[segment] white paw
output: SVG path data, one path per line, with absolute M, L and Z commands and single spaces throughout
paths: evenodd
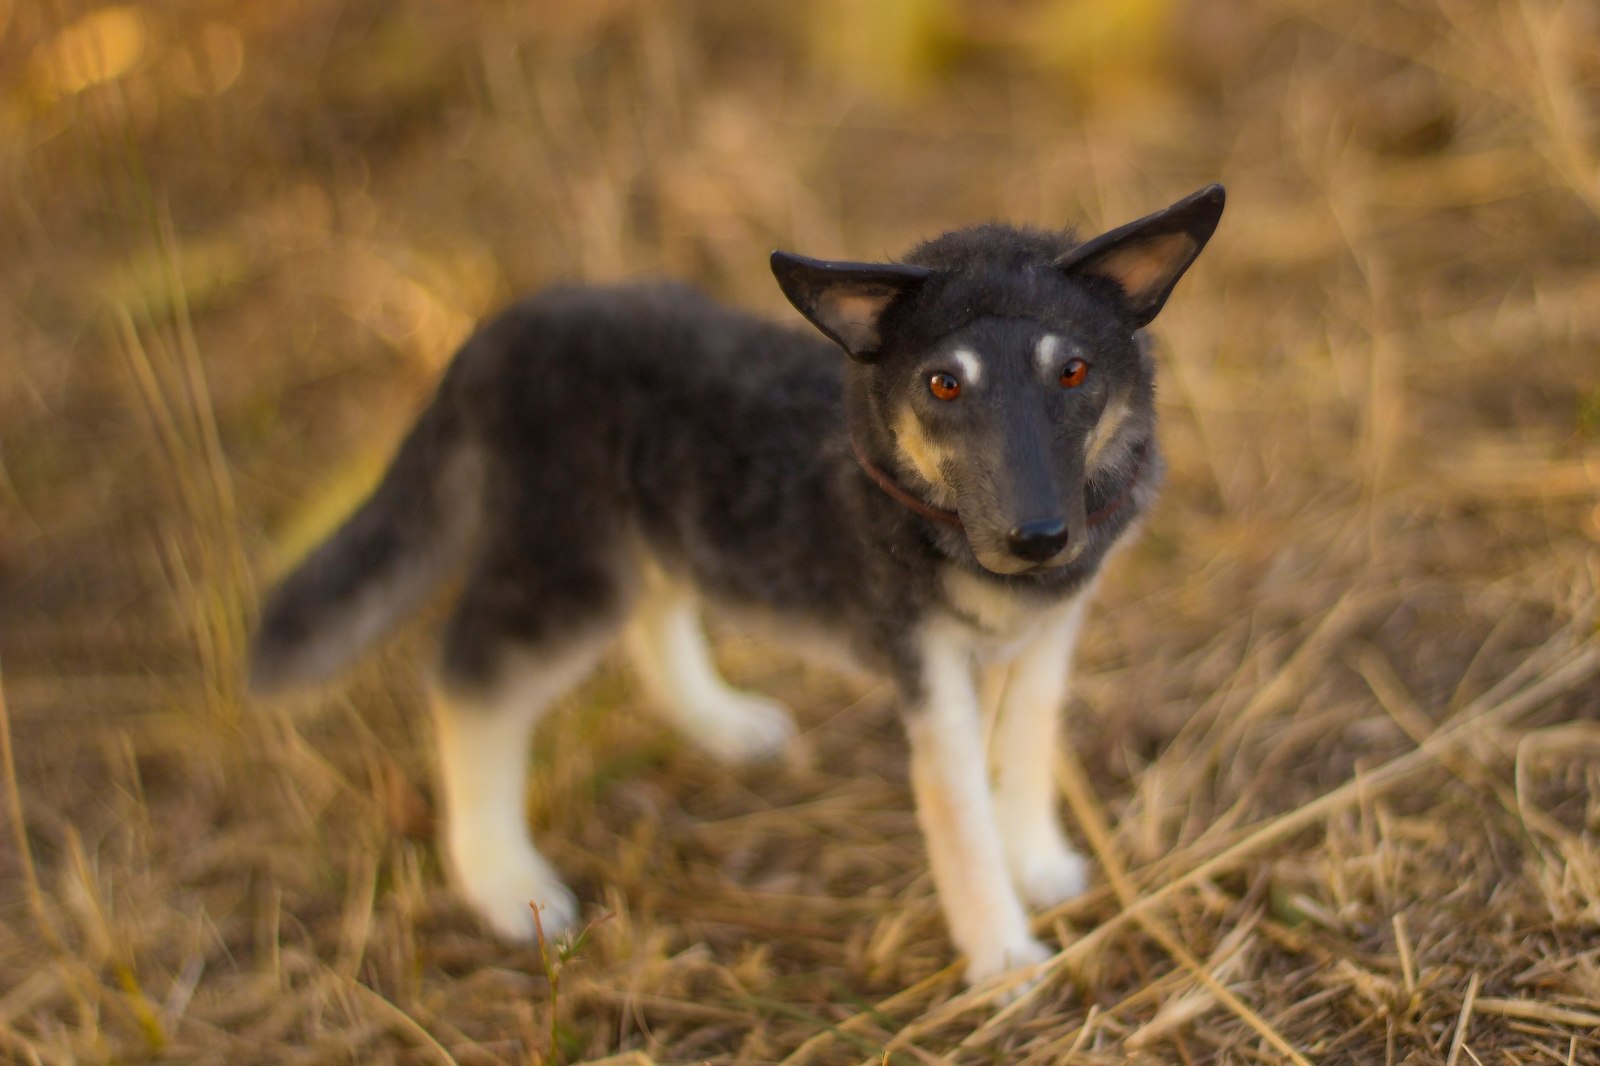
M 987 982 L 1004 982 L 1004 988 L 1000 997 L 1002 1001 L 1009 1001 L 1036 985 L 1041 975 L 1027 972 L 1053 956 L 1054 952 L 1041 942 L 1029 937 L 1004 946 L 997 946 L 970 953 L 965 975 L 967 985 L 976 987 Z
M 1019 893 L 1028 904 L 1037 908 L 1047 908 L 1075 897 L 1086 890 L 1088 882 L 1088 862 L 1063 842 L 1055 842 L 1014 858 L 1011 864 L 1013 881 Z
M 685 724 L 696 743 L 718 758 L 729 761 L 752 761 L 775 756 L 796 733 L 796 726 L 788 709 L 780 702 L 750 693 L 728 690 L 707 705 L 703 705 L 684 717 Z
M 500 937 L 516 941 L 531 941 L 538 937 L 533 908 L 539 906 L 539 921 L 548 942 L 575 927 L 579 911 L 576 899 L 548 864 L 536 853 L 528 849 L 519 854 L 502 852 L 489 859 L 456 862 L 456 881 L 460 892 Z

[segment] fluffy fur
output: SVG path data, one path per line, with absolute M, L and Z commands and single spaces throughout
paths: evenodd
M 459 352 L 374 495 L 269 598 L 257 637 L 251 678 L 260 690 L 327 679 L 380 637 L 450 574 L 466 578 L 444 636 L 435 694 L 448 852 L 460 890 L 503 935 L 531 936 L 530 901 L 543 905 L 546 930 L 571 924 L 579 908 L 529 838 L 522 808 L 527 745 L 540 712 L 622 635 L 652 699 L 712 752 L 735 759 L 772 753 L 795 728 L 780 704 L 730 687 L 718 676 L 698 620 L 701 602 L 760 613 L 831 637 L 861 665 L 896 683 L 910 740 L 912 785 L 941 902 L 974 982 L 1044 959 L 1022 904 L 1050 905 L 1083 889 L 1085 869 L 1058 822 L 1051 770 L 1070 655 L 1101 562 L 1153 499 L 1162 470 L 1154 433 L 1154 365 L 1140 334 L 1210 236 L 1223 206 L 1218 186 L 1083 245 L 1062 234 L 984 225 L 923 243 L 898 264 L 835 263 L 775 253 L 773 268 L 793 304 L 836 344 L 726 308 L 690 288 L 668 285 L 553 289 L 513 307 L 483 327 Z M 926 506 L 954 511 L 946 523 L 896 501 L 868 476 L 853 451 Z M 929 386 L 933 375 L 953 376 L 960 395 L 941 400 Z M 998 714 L 989 773 L 983 713 Z M 1075 360 L 1088 365 L 1082 384 L 1066 385 Z

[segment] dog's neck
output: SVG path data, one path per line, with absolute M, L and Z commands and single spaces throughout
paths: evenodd
M 896 502 L 922 517 L 952 529 L 964 531 L 964 524 L 956 511 L 937 507 L 921 499 L 898 483 L 893 476 L 868 457 L 856 435 L 852 433 L 849 437 L 853 456 L 860 467 L 884 493 Z M 1088 514 L 1087 519 L 1090 526 L 1100 525 L 1112 517 L 1125 506 L 1141 478 L 1148 451 L 1148 442 L 1143 442 L 1134 449 L 1135 464 L 1133 471 L 1121 488 L 1104 505 Z M 1085 492 L 1089 490 L 1091 483 L 1086 483 Z
M 867 457 L 855 435 L 851 433 L 850 442 L 853 456 L 860 467 L 886 495 L 911 511 L 929 520 L 956 530 L 964 530 L 964 526 L 957 512 L 937 507 L 924 501 L 903 487 L 887 472 Z

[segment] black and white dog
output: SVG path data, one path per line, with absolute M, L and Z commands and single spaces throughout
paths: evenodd
M 655 703 L 705 748 L 733 759 L 769 755 L 795 732 L 781 704 L 731 687 L 718 675 L 699 620 L 701 604 L 756 613 L 840 645 L 858 665 L 894 680 L 909 738 L 913 791 L 943 909 L 972 983 L 1043 960 L 1049 953 L 1030 933 L 1023 902 L 1049 906 L 1083 890 L 1086 866 L 1060 828 L 1052 770 L 1073 644 L 1104 558 L 1152 502 L 1164 469 L 1154 436 L 1153 363 L 1141 335 L 1215 230 L 1224 204 L 1223 188 L 1213 185 L 1164 210 L 1081 244 L 1062 234 L 992 225 L 952 232 L 915 248 L 901 264 L 826 262 L 775 252 L 770 265 L 790 302 L 834 343 L 729 309 L 686 287 L 556 288 L 511 307 L 465 343 L 373 496 L 270 597 L 254 649 L 253 680 L 259 690 L 329 678 L 454 575 L 465 574 L 435 685 L 447 852 L 461 891 L 499 933 L 531 937 L 535 902 L 547 932 L 572 926 L 579 906 L 529 839 L 524 806 L 528 740 L 542 709 L 586 674 L 620 633 Z

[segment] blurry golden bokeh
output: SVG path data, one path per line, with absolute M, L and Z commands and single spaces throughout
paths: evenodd
M 34 52 L 31 62 L 33 76 L 40 91 L 50 95 L 67 95 L 123 77 L 146 55 L 147 35 L 143 18 L 135 5 L 102 7 L 64 27 Z
M 243 41 L 239 32 L 231 26 L 220 22 L 207 22 L 199 28 L 198 38 L 177 50 L 169 59 L 171 76 L 182 91 L 190 96 L 213 96 L 223 92 L 233 85 L 242 72 L 244 59 Z

